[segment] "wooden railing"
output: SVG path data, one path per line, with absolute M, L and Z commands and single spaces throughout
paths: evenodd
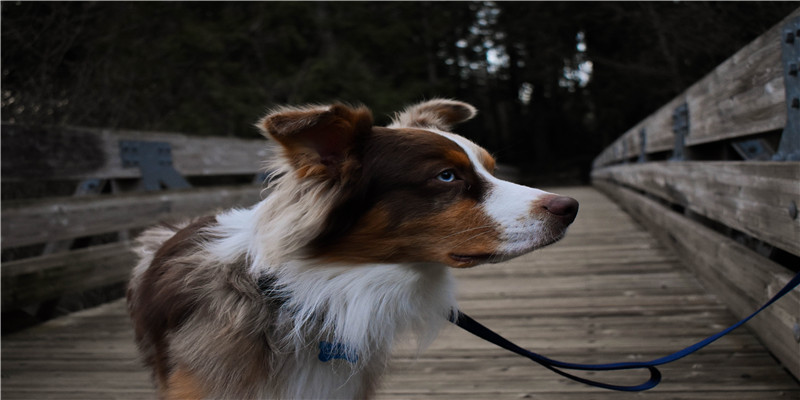
M 264 160 L 268 157 L 266 141 L 261 139 L 248 140 L 229 138 L 191 137 L 179 134 L 74 128 L 42 128 L 2 124 L 2 177 L 4 184 L 22 186 L 46 181 L 45 189 L 55 183 L 76 185 L 76 195 L 6 200 L 2 204 L 2 247 L 6 261 L 2 263 L 2 312 L 51 303 L 65 295 L 126 282 L 135 261 L 129 240 L 138 230 L 161 221 L 200 216 L 221 208 L 252 205 L 261 198 Z M 83 246 L 76 239 L 103 236 L 98 245 Z
M 191 137 L 183 134 L 77 128 L 47 128 L 2 124 L 2 176 L 4 188 L 37 185 L 47 191 L 56 186 L 75 188 L 74 195 L 24 197 L 2 201 L 2 309 L 4 313 L 25 308 L 25 312 L 46 319 L 64 296 L 77 297 L 79 304 L 83 291 L 125 284 L 136 261 L 129 241 L 142 229 L 160 222 L 199 217 L 224 208 L 250 206 L 264 197 L 265 162 L 270 156 L 265 138 L 248 140 L 214 137 Z M 517 178 L 514 168 L 502 166 L 505 179 Z
M 592 174 L 593 184 L 618 202 L 631 214 L 673 248 L 709 291 L 714 294 L 738 316 L 743 317 L 756 309 L 785 284 L 800 268 L 800 121 L 800 82 L 798 75 L 800 40 L 800 10 L 796 10 L 782 22 L 742 49 L 676 98 L 626 132 L 596 158 Z M 796 377 L 800 377 L 800 290 L 796 290 L 749 324 L 769 349 Z

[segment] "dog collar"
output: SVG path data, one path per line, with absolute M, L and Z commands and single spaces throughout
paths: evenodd
M 336 359 L 341 359 L 354 364 L 358 361 L 358 356 L 355 350 L 350 349 L 342 343 L 332 343 L 325 341 L 320 341 L 319 346 L 319 352 L 318 359 L 323 362 L 327 362 Z
M 325 341 L 320 341 L 318 359 L 322 362 L 327 362 L 336 359 L 341 359 L 354 364 L 358 361 L 358 355 L 356 351 L 341 343 L 333 343 Z M 275 289 L 277 278 L 271 275 L 266 274 L 259 277 L 257 284 L 258 290 L 264 297 L 268 301 L 279 307 L 283 305 L 286 299 Z

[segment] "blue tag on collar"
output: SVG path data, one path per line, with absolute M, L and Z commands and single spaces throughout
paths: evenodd
M 319 342 L 319 351 L 318 359 L 323 362 L 327 362 L 333 359 L 342 359 L 355 364 L 358 360 L 358 356 L 354 350 L 349 350 L 344 344 L 338 343 L 332 343 L 324 341 Z

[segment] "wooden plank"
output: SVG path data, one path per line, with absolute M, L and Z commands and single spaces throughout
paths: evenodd
M 7 248 L 51 241 L 68 239 L 147 226 L 161 221 L 202 215 L 217 209 L 250 206 L 260 200 L 263 189 L 256 185 L 244 185 L 128 194 L 44 199 L 40 201 L 7 201 L 2 203 L 2 248 Z
M 797 9 L 775 26 L 733 55 L 700 81 L 687 90 L 685 97 L 689 106 L 690 126 L 690 134 L 685 138 L 688 146 L 744 136 L 751 134 L 773 130 L 782 129 L 786 122 L 786 99 L 783 78 L 783 66 L 781 61 L 782 29 L 792 19 L 800 15 L 800 9 Z
M 593 164 L 594 168 L 615 164 L 630 159 L 638 158 L 642 149 L 641 129 L 645 129 L 645 154 L 649 154 L 674 150 L 673 115 L 674 110 L 687 101 L 684 92 L 632 127 L 599 154 Z
M 487 354 L 479 355 L 472 353 L 456 356 L 449 356 L 445 352 L 430 351 L 439 357 L 424 355 L 417 360 L 403 359 L 395 364 L 395 369 L 403 373 L 391 374 L 385 392 L 394 393 L 420 393 L 420 386 L 425 385 L 439 393 L 457 394 L 461 392 L 473 392 L 487 395 L 494 392 L 509 394 L 522 391 L 539 394 L 565 392 L 575 394 L 582 393 L 592 398 L 597 394 L 609 393 L 589 387 L 577 385 L 540 368 L 529 361 L 512 355 L 491 357 Z M 761 380 L 775 374 L 774 366 L 766 355 L 757 358 L 750 355 L 731 361 L 738 366 L 729 369 L 738 373 L 727 378 L 716 373 L 711 365 L 717 365 L 733 358 L 722 354 L 705 355 L 697 356 L 693 365 L 672 364 L 660 368 L 666 377 L 661 386 L 645 395 L 692 390 L 715 393 L 725 385 L 729 391 L 736 387 L 744 391 L 765 390 L 783 388 L 789 392 L 797 385 L 789 379 L 767 384 Z M 644 379 L 640 372 L 619 372 L 590 374 L 589 378 L 604 379 L 623 384 L 641 383 Z M 581 362 L 603 362 L 609 358 L 606 354 L 589 358 L 582 358 Z M 751 381 L 740 379 L 744 375 L 756 378 Z M 695 399 L 704 399 L 703 395 L 699 394 Z M 758 385 L 752 381 L 762 381 Z M 562 390 L 554 390 L 560 386 Z
M 792 277 L 792 273 L 785 268 L 755 253 L 735 242 L 662 206 L 658 203 L 623 187 L 598 179 L 593 184 L 616 200 L 658 237 L 671 246 L 710 291 L 718 296 L 739 317 L 746 316 L 763 304 Z M 795 339 L 793 330 L 800 322 L 800 290 L 795 290 L 748 324 L 767 346 L 795 376 L 800 376 L 800 343 Z
M 646 132 L 646 154 L 673 150 L 674 139 L 672 115 L 675 108 L 684 103 L 689 104 L 690 132 L 686 139 L 686 147 L 781 129 L 786 124 L 786 103 L 781 56 L 781 29 L 790 20 L 800 15 L 799 8 L 786 18 L 725 61 L 703 78 L 674 99 L 634 126 L 598 155 L 594 162 L 595 168 L 613 164 L 639 156 L 641 146 L 640 131 L 644 128 Z
M 126 281 L 135 262 L 135 257 L 128 242 L 119 242 L 84 249 L 2 263 L 2 310 L 7 311 L 24 306 L 56 298 L 66 294 L 75 293 L 112 284 Z
M 655 195 L 672 203 L 680 205 L 698 214 L 711 219 L 794 254 L 800 256 L 800 218 L 793 217 L 789 210 L 800 205 L 800 163 L 796 162 L 659 162 L 613 166 L 593 171 L 592 179 L 601 179 L 629 186 Z
M 0 147 L 2 154 L 2 179 L 9 181 L 34 180 L 58 180 L 96 178 L 106 179 L 117 178 L 135 178 L 140 176 L 139 168 L 124 168 L 120 156 L 119 140 L 156 141 L 170 143 L 174 167 L 184 176 L 255 174 L 262 169 L 262 163 L 269 157 L 266 139 L 247 140 L 235 138 L 190 136 L 174 133 L 131 131 L 70 127 L 62 128 L 28 127 L 3 123 Z
M 74 313 L 66 317 L 56 319 L 18 334 L 4 335 L 2 343 L 2 390 L 4 399 L 156 399 L 149 372 L 144 369 L 136 353 L 132 330 L 124 300 L 114 302 Z

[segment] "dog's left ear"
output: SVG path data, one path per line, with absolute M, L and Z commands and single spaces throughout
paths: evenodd
M 472 105 L 459 101 L 444 99 L 433 99 L 409 107 L 394 116 L 392 123 L 388 126 L 393 128 L 406 127 L 432 127 L 449 132 L 456 124 L 469 120 L 477 114 L 477 110 Z
M 358 162 L 356 154 L 359 145 L 371 130 L 373 121 L 371 111 L 365 107 L 352 107 L 341 104 L 335 104 L 330 106 L 313 106 L 297 108 L 284 108 L 274 111 L 259 121 L 258 126 L 264 135 L 277 141 L 284 149 L 284 154 L 295 169 L 299 178 L 313 177 L 326 178 L 338 178 Z

